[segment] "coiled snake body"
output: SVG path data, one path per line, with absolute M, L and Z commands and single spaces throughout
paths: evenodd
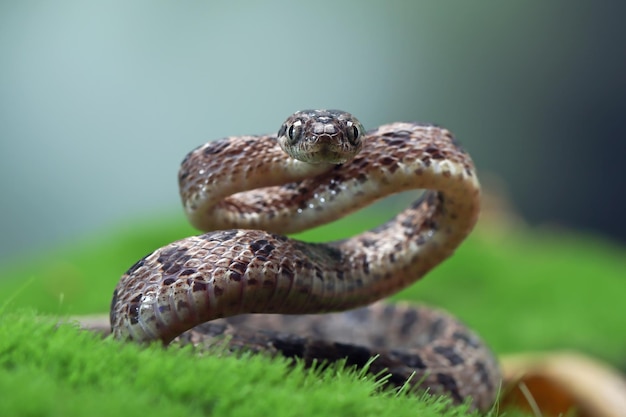
M 478 217 L 480 188 L 470 156 L 461 149 L 447 130 L 434 126 L 411 123 L 391 123 L 366 133 L 354 116 L 337 110 L 300 111 L 289 117 L 276 135 L 230 137 L 203 145 L 186 155 L 179 172 L 180 191 L 187 215 L 194 226 L 211 232 L 174 242 L 141 259 L 126 272 L 115 289 L 110 316 L 114 336 L 139 341 L 162 340 L 165 344 L 193 327 L 182 338 L 196 342 L 230 333 L 234 344 L 296 356 L 332 359 L 347 357 L 348 363 L 363 364 L 373 355 L 379 355 L 369 368 L 372 372 L 386 371 L 397 386 L 409 380 L 416 386 L 449 395 L 457 403 L 469 398 L 474 407 L 485 410 L 492 405 L 501 380 L 496 361 L 485 344 L 471 331 L 444 312 L 422 307 L 375 305 L 342 313 L 314 316 L 244 316 L 201 323 L 246 313 L 308 314 L 341 311 L 364 306 L 412 284 L 453 253 L 473 227 Z M 421 198 L 390 221 L 374 229 L 348 239 L 322 244 L 303 243 L 277 234 L 293 233 L 334 220 L 385 196 L 410 189 L 428 189 Z M 260 333 L 249 330 L 253 325 L 272 330 Z

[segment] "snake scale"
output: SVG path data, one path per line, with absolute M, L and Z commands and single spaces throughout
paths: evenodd
M 348 364 L 363 365 L 376 354 L 369 371 L 389 373 L 389 383 L 402 386 L 407 380 L 418 390 L 427 388 L 431 393 L 448 395 L 455 404 L 468 400 L 475 409 L 486 410 L 493 404 L 501 381 L 497 360 L 480 338 L 448 313 L 422 306 L 392 305 L 375 302 L 415 282 L 450 255 L 472 229 L 478 217 L 480 190 L 473 163 L 448 130 L 432 125 L 397 122 L 366 132 L 354 115 L 338 110 L 305 110 L 291 115 L 275 135 L 229 137 L 202 145 L 185 156 L 178 175 L 183 206 L 192 225 L 208 233 L 179 240 L 154 251 L 133 265 L 122 277 L 115 290 L 111 306 L 110 320 L 114 337 L 144 342 L 159 340 L 166 344 L 175 339 L 208 345 L 227 336 L 233 346 L 303 358 L 308 362 L 346 358 Z M 426 189 L 418 200 L 385 224 L 348 239 L 326 243 L 305 243 L 284 236 L 334 220 L 388 195 L 412 189 Z

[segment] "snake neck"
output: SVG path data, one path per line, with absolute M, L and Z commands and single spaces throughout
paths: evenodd
M 282 205 L 272 200 L 272 197 L 284 196 L 283 188 L 288 184 L 294 184 L 332 170 L 336 165 L 323 163 L 311 164 L 291 158 L 280 148 L 275 135 L 230 137 L 218 141 L 210 142 L 190 152 L 184 159 L 178 174 L 180 195 L 186 215 L 193 226 L 204 231 L 221 230 L 241 228 L 269 230 L 284 233 L 286 221 L 278 222 L 279 218 L 272 214 Z M 286 195 L 282 202 L 283 207 L 289 202 Z

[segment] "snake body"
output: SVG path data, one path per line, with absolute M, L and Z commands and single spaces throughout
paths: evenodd
M 409 379 L 417 386 L 448 395 L 457 403 L 469 398 L 473 407 L 485 410 L 493 404 L 500 381 L 497 361 L 477 335 L 446 313 L 424 307 L 392 306 L 379 303 L 352 311 L 316 316 L 246 316 L 215 320 L 248 313 L 312 314 L 343 311 L 368 305 L 413 283 L 449 256 L 474 227 L 479 211 L 480 188 L 472 161 L 447 130 L 436 126 L 401 122 L 383 125 L 367 133 L 351 114 L 335 110 L 309 110 L 295 113 L 286 120 L 276 135 L 229 137 L 202 145 L 185 156 L 179 172 L 179 185 L 184 208 L 192 224 L 208 233 L 179 240 L 157 250 L 137 262 L 122 277 L 115 290 L 111 307 L 111 329 L 116 338 L 140 341 L 162 340 L 166 344 L 189 329 L 196 328 L 180 337 L 197 342 L 229 333 L 234 343 L 260 350 L 273 350 L 287 355 L 329 359 L 347 357 L 349 363 L 364 364 L 365 359 L 378 355 L 370 370 L 390 372 L 392 382 L 401 385 Z M 351 238 L 323 244 L 302 242 L 282 236 L 332 221 L 387 195 L 413 189 L 427 189 L 415 203 L 381 226 Z M 255 325 L 270 330 L 261 334 L 249 329 Z

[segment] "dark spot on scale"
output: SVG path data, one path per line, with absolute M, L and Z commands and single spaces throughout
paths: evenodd
M 285 264 L 281 264 L 280 271 L 281 276 L 291 281 L 294 279 L 295 274 L 291 267 Z
M 147 255 L 145 256 L 134 264 L 127 270 L 126 275 L 132 275 L 135 271 L 143 266 L 145 262 L 145 259 L 150 255 Z
M 164 272 L 169 274 L 173 274 L 177 272 L 181 269 L 181 265 L 183 264 L 191 258 L 191 256 L 187 254 L 187 249 L 183 247 L 172 245 L 161 250 L 158 257 L 157 262 L 162 264 L 161 268 Z
M 192 290 L 193 292 L 202 291 L 206 291 L 208 287 L 208 284 L 204 282 L 198 281 L 194 281 L 192 285 Z
M 385 140 L 385 141 L 388 146 L 395 147 L 401 147 L 401 146 L 406 144 L 406 138 L 411 135 L 410 134 L 409 132 L 403 131 L 398 132 L 401 133 L 405 133 L 403 134 L 397 134 L 395 138 L 393 138 Z
M 404 312 L 401 318 L 400 331 L 402 335 L 408 335 L 410 332 L 413 326 L 419 319 L 418 312 L 414 309 L 409 309 Z
M 437 230 L 439 227 L 438 223 L 433 219 L 431 218 L 427 219 L 425 219 L 422 225 L 422 226 L 427 228 L 431 230 Z
M 206 233 L 199 236 L 198 237 L 204 240 L 208 241 L 212 241 L 223 242 L 228 241 L 234 238 L 237 234 L 237 230 L 225 230 L 223 231 L 215 231 Z
M 182 264 L 183 264 L 188 261 L 191 257 L 190 255 L 184 255 L 177 259 L 176 259 L 175 263 L 170 264 L 165 267 L 164 265 L 163 270 L 165 274 L 172 275 L 178 273 L 182 268 Z
M 244 263 L 236 261 L 233 261 L 229 266 L 230 271 L 235 271 L 243 275 L 244 274 L 246 270 L 248 265 Z
M 401 221 L 402 228 L 403 227 L 407 229 L 414 229 L 414 219 L 410 217 L 408 217 Z
M 386 304 L 383 309 L 382 312 L 383 317 L 386 319 L 390 319 L 394 316 L 396 311 L 396 307 L 390 304 Z
M 429 155 L 426 155 L 421 158 L 422 161 L 426 167 L 430 167 L 431 163 L 431 159 Z
M 258 256 L 265 257 L 269 256 L 275 248 L 275 246 L 271 244 L 268 240 L 264 239 L 260 239 L 250 243 L 249 247 L 254 254 Z
M 314 268 L 316 277 L 320 280 L 323 281 L 324 281 L 324 277 L 322 269 L 318 266 L 316 265 Z
M 186 276 L 194 274 L 197 271 L 194 269 L 186 269 L 181 272 L 180 272 L 179 276 L 183 277 Z
M 398 360 L 399 360 L 408 366 L 417 369 L 425 369 L 427 368 L 421 357 L 415 353 L 414 354 L 399 350 L 391 350 L 390 353 Z
M 185 309 L 189 308 L 189 305 L 186 301 L 179 299 L 176 304 L 177 311 L 178 310 Z
M 392 173 L 394 173 L 399 167 L 397 158 L 392 157 L 388 156 L 385 156 L 378 161 L 384 166 Z
M 225 290 L 221 287 L 216 285 L 214 285 L 214 292 L 215 296 L 219 296 L 223 295 L 224 291 Z
M 285 242 L 289 240 L 290 239 L 285 236 L 276 234 L 273 234 L 271 235 L 273 239 L 281 242 Z
M 396 261 L 396 258 L 395 253 L 390 253 L 389 256 L 389 261 L 392 263 Z
M 169 286 L 170 285 L 176 282 L 176 279 L 170 277 L 163 280 L 163 285 Z
M 139 303 L 141 300 L 143 296 L 142 292 L 129 301 L 132 303 Z
M 431 156 L 431 158 L 436 160 L 443 159 L 446 157 L 444 156 L 439 148 L 428 146 L 425 150 L 425 152 L 428 152 Z
M 455 331 L 452 336 L 454 339 L 463 341 L 464 342 L 470 346 L 475 348 L 479 347 L 479 343 L 474 338 L 470 337 L 470 335 L 466 333 L 458 331 Z
M 229 271 L 229 272 L 228 276 L 230 280 L 237 282 L 240 282 L 242 278 L 242 274 L 238 273 L 240 272 L 233 271 Z
M 443 319 L 442 318 L 438 318 L 431 323 L 429 330 L 429 334 L 431 339 L 434 339 L 441 334 L 442 331 L 445 327 L 445 323 Z
M 395 145 L 398 140 L 398 138 L 406 138 L 411 136 L 411 132 L 406 130 L 397 130 L 393 131 L 387 132 L 382 135 L 385 140 L 386 143 L 390 145 Z
M 437 380 L 452 397 L 455 403 L 462 403 L 464 398 L 461 398 L 458 387 L 454 378 L 449 375 L 441 373 L 438 373 L 435 375 Z
M 338 248 L 326 245 L 320 245 L 319 248 L 320 248 L 324 251 L 325 255 L 329 257 L 332 260 L 336 262 L 341 262 L 343 261 L 343 257 L 342 253 Z
M 374 354 L 371 350 L 365 347 L 337 342 L 332 343 L 333 352 L 333 356 L 337 358 L 345 358 L 346 365 L 350 366 L 363 367 L 369 362 Z M 327 350 L 325 346 L 323 350 Z
M 378 161 L 383 165 L 388 166 L 393 164 L 397 162 L 397 160 L 396 159 L 389 156 L 386 156 L 382 158 Z
M 433 350 L 447 359 L 451 365 L 459 365 L 465 362 L 463 358 L 459 356 L 456 352 L 453 347 L 449 346 L 436 346 Z
M 217 154 L 221 152 L 225 149 L 230 145 L 230 142 L 226 139 L 216 141 L 212 142 L 205 147 L 203 151 L 203 154 L 207 156 Z
M 179 179 L 180 181 L 184 181 L 189 175 L 189 172 L 187 171 L 181 171 L 179 174 Z
M 368 248 L 374 246 L 376 242 L 372 239 L 366 238 L 362 238 L 361 241 L 362 245 L 366 248 Z
M 250 286 L 254 286 L 258 284 L 258 280 L 254 278 L 249 278 L 248 280 L 247 278 L 246 284 Z
M 489 390 L 493 389 L 493 385 L 489 377 L 489 373 L 485 365 L 482 361 L 477 361 L 475 365 L 476 370 L 479 376 L 481 381 Z

